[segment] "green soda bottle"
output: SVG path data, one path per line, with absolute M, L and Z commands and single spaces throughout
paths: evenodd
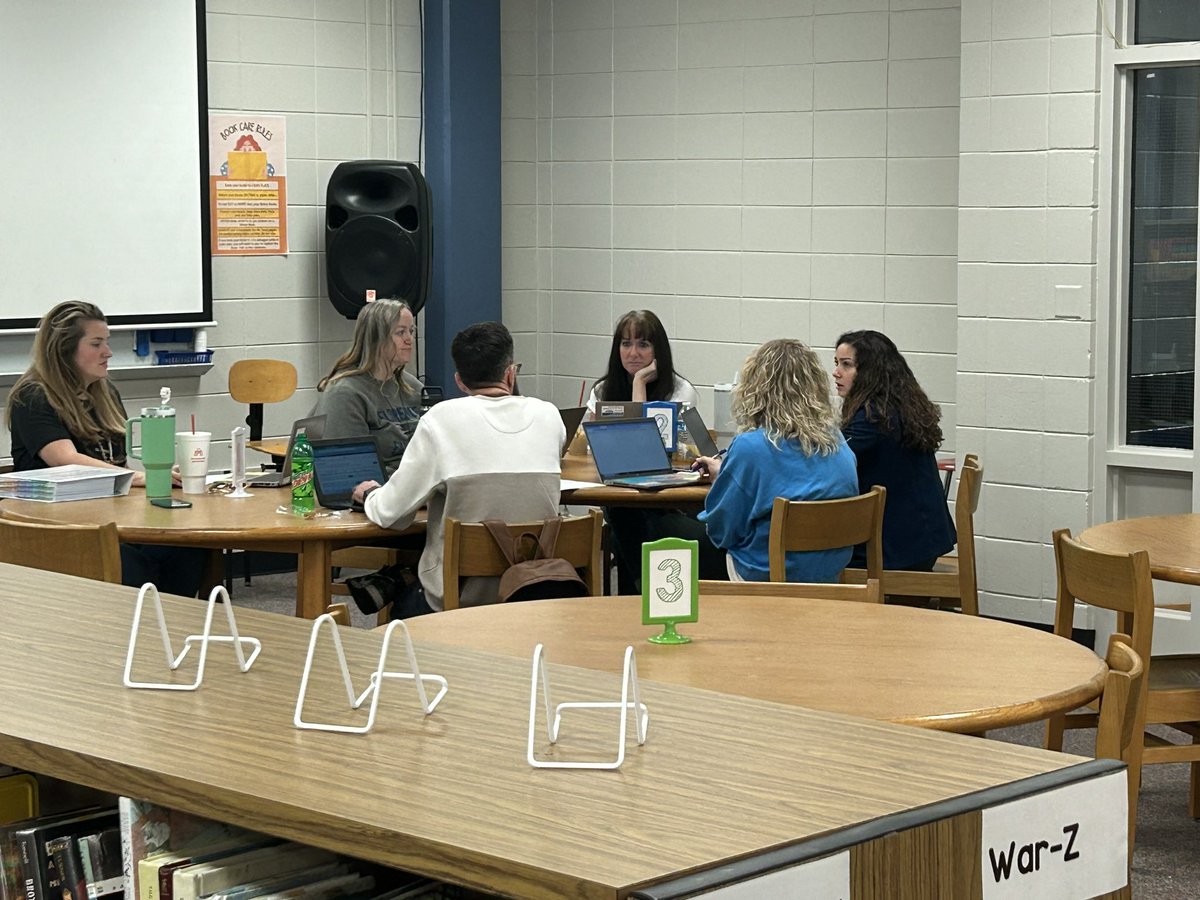
M 294 513 L 305 514 L 313 511 L 315 504 L 313 478 L 313 457 L 312 448 L 303 429 L 297 432 L 291 459 L 291 475 L 292 509 Z

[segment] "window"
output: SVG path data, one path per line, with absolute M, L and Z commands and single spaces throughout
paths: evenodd
M 1126 444 L 1192 449 L 1194 407 L 1198 168 L 1200 161 L 1200 66 L 1140 69 L 1133 72 L 1133 130 L 1130 219 Z
M 1139 44 L 1200 41 L 1200 4 L 1193 0 L 1138 0 L 1135 5 L 1135 41 Z

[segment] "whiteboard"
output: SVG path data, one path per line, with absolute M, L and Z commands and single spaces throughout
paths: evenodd
M 60 299 L 85 298 L 97 304 L 114 324 L 211 322 L 211 264 L 208 253 L 206 114 L 207 110 L 203 0 L 0 0 L 0 108 L 3 112 L 0 165 L 0 329 L 29 328 Z

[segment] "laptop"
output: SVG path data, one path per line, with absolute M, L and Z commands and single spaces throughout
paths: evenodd
M 700 456 L 715 457 L 719 450 L 700 414 L 695 407 L 690 407 L 682 413 L 681 418 L 692 443 L 696 448 Z
M 565 431 L 565 441 L 563 445 L 561 455 L 565 455 L 574 439 L 577 432 L 587 411 L 587 407 L 559 409 Z
M 700 473 L 691 471 L 672 472 L 670 459 L 666 452 L 657 426 L 652 418 L 595 420 L 582 423 L 592 451 L 593 459 L 602 482 L 607 485 L 627 487 L 643 490 L 654 490 L 697 483 L 701 477 Z
M 323 507 L 330 509 L 353 509 L 352 494 L 354 489 L 360 482 L 372 480 L 382 484 L 387 481 L 374 436 L 367 435 L 347 438 L 321 439 L 311 441 L 313 449 L 313 481 L 317 502 Z
M 326 419 L 325 414 L 296 420 L 292 425 L 287 451 L 281 470 L 256 473 L 247 475 L 246 487 L 284 487 L 291 485 L 291 460 L 297 433 L 303 429 L 310 442 L 323 436 L 323 430 Z

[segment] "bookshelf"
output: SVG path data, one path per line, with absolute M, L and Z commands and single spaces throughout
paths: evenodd
M 1046 788 L 1049 781 L 1097 778 L 1112 764 L 644 681 L 641 692 L 652 713 L 648 742 L 630 751 L 620 772 L 531 770 L 524 762 L 529 680 L 528 661 L 433 644 L 418 644 L 422 670 L 447 676 L 451 691 L 433 716 L 422 717 L 411 689 L 389 683 L 374 732 L 361 736 L 297 731 L 290 722 L 310 628 L 306 621 L 239 609 L 239 631 L 263 641 L 263 655 L 248 674 L 239 674 L 227 647 L 211 649 L 204 684 L 194 693 L 131 691 L 119 685 L 135 593 L 132 589 L 0 565 L 5 642 L 0 671 L 0 762 L 109 792 L 132 796 L 504 896 L 609 898 L 686 896 L 663 889 L 680 876 L 701 875 L 726 864 L 753 865 L 780 851 L 795 859 L 849 840 L 853 897 L 979 896 L 977 842 L 979 807 Z M 349 717 L 329 652 L 314 672 L 307 712 L 324 717 Z M 551 665 L 556 692 L 567 696 L 616 696 L 618 679 L 604 673 Z M 608 752 L 616 724 L 599 716 L 568 725 L 562 751 L 578 755 L 600 745 Z M 380 633 L 343 630 L 348 660 L 361 679 L 379 651 Z M 199 630 L 203 606 L 167 597 L 167 618 L 175 638 Z M 162 646 L 143 639 L 137 665 L 162 674 Z

